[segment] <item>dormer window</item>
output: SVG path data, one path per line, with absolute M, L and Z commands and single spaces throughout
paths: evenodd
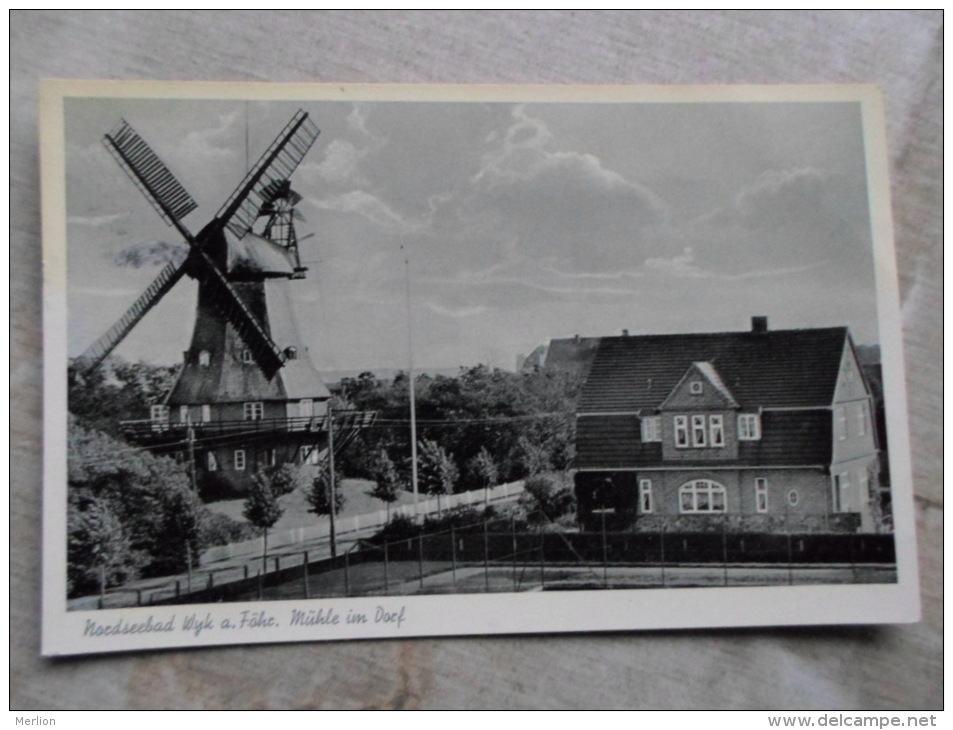
M 760 417 L 758 414 L 739 414 L 738 419 L 738 436 L 739 440 L 760 440 L 761 436 Z
M 658 442 L 662 442 L 661 423 L 661 417 L 655 416 L 650 417 L 645 417 L 641 419 L 641 439 L 643 443 Z
M 201 350 L 199 353 L 199 365 L 206 367 L 210 365 L 210 352 L 206 350 Z

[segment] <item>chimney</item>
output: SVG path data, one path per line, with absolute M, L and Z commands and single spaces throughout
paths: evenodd
M 754 333 L 766 333 L 768 330 L 768 317 L 764 316 L 753 316 L 751 319 L 751 331 Z
M 629 330 L 627 329 L 622 329 L 622 336 L 624 337 L 628 337 L 629 335 Z

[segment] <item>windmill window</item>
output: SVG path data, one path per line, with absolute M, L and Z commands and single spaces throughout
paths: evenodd
M 723 513 L 727 511 L 726 496 L 726 490 L 724 486 L 711 480 L 700 479 L 686 483 L 679 489 L 680 511 L 684 513 Z
M 234 467 L 236 471 L 244 471 L 246 467 L 246 455 L 245 450 L 239 449 L 234 451 Z
M 297 360 L 297 348 L 292 346 L 285 348 L 285 355 L 288 360 Z
M 755 478 L 755 485 L 756 511 L 759 513 L 768 513 L 768 480 L 765 478 Z
M 738 438 L 741 440 L 759 440 L 761 437 L 760 418 L 758 414 L 740 414 L 738 417 Z
M 248 421 L 261 420 L 263 419 L 263 402 L 247 402 L 243 404 L 243 412 L 244 420 Z
M 253 364 L 254 360 L 251 349 L 241 349 L 241 359 L 242 363 L 247 364 Z
M 207 454 L 207 465 L 208 471 L 218 471 L 218 464 L 214 452 L 210 451 Z
M 170 415 L 168 406 L 164 405 L 153 405 L 150 409 L 150 420 L 155 423 L 163 423 L 168 422 Z
M 201 404 L 201 423 L 207 423 L 211 421 L 211 408 L 210 404 Z
M 210 365 L 210 352 L 206 350 L 201 350 L 199 353 L 199 365 L 202 366 L 206 366 L 206 367 Z
M 181 405 L 179 412 L 179 418 L 180 422 L 184 423 L 188 423 L 190 419 L 189 416 L 189 405 Z

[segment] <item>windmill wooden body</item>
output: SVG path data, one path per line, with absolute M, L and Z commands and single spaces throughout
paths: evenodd
M 72 364 L 78 374 L 96 368 L 159 300 L 186 274 L 199 282 L 195 329 L 175 385 L 164 402 L 153 405 L 148 419 L 123 423 L 126 438 L 147 447 L 186 454 L 199 475 L 219 493 L 241 492 L 258 468 L 286 463 L 319 463 L 328 443 L 330 393 L 311 361 L 295 321 L 289 288 L 306 275 L 300 261 L 294 223 L 299 195 L 290 188 L 290 177 L 320 132 L 305 112 L 299 110 L 248 173 L 211 221 L 194 236 L 182 221 L 198 205 L 126 120 L 104 138 L 104 144 L 162 218 L 178 230 L 190 247 L 184 264 L 169 263 L 120 320 Z M 373 414 L 346 412 L 333 418 L 336 451 L 373 418 Z

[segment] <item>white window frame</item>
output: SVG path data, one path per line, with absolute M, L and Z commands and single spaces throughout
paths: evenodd
M 687 416 L 674 416 L 674 442 L 676 448 L 690 448 L 689 420 Z
M 254 421 L 263 420 L 264 411 L 263 402 L 245 402 L 243 405 L 243 420 L 248 421 Z
M 188 423 L 190 420 L 190 410 L 188 405 L 180 405 L 179 410 L 179 421 L 182 423 Z
M 207 467 L 208 471 L 212 472 L 218 470 L 218 464 L 217 459 L 213 451 L 207 451 Z
M 207 368 L 210 364 L 210 352 L 204 349 L 199 352 L 198 361 L 199 365 Z
M 253 355 L 251 350 L 246 348 L 240 351 L 240 359 L 243 364 L 254 364 L 254 360 Z
M 275 466 L 277 462 L 277 452 L 276 448 L 271 448 L 269 452 L 269 466 Z
M 857 412 L 856 416 L 857 420 L 857 436 L 865 436 L 867 432 L 867 404 L 863 402 L 857 404 Z
M 651 479 L 639 479 L 639 505 L 641 514 L 650 514 L 654 513 L 654 499 L 652 491 L 652 483 Z
M 691 415 L 691 426 L 692 448 L 704 448 L 708 446 L 706 419 L 705 415 Z
M 661 417 L 657 416 L 649 416 L 641 418 L 641 438 L 643 443 L 662 442 L 661 425 Z
M 154 423 L 167 423 L 170 418 L 170 410 L 168 406 L 163 404 L 159 404 L 150 406 L 150 420 Z
M 738 415 L 737 421 L 738 431 L 738 439 L 750 441 L 760 440 L 761 436 L 761 431 L 760 414 L 743 413 Z
M 722 415 L 711 415 L 709 418 L 709 442 L 711 447 L 721 448 L 725 446 L 724 429 L 724 419 Z
M 313 399 L 300 399 L 298 406 L 299 417 L 304 418 L 314 418 L 314 403 Z
M 200 408 L 201 408 L 201 423 L 207 423 L 211 421 L 211 404 L 202 404 Z
M 837 406 L 835 409 L 835 425 L 838 441 L 845 441 L 848 437 L 848 420 L 845 406 Z
M 690 381 L 689 387 L 689 391 L 691 395 L 700 395 L 704 393 L 703 385 L 702 381 Z
M 858 472 L 858 482 L 861 499 L 870 500 L 870 482 L 869 475 L 866 469 L 863 469 Z
M 236 471 L 245 471 L 247 462 L 246 453 L 244 449 L 236 449 L 234 452 L 234 467 Z
M 682 485 L 679 489 L 679 511 L 683 514 L 723 514 L 728 512 L 727 491 L 723 485 L 708 479 L 696 479 Z M 685 496 L 689 497 L 690 504 L 686 507 Z
M 768 479 L 759 477 L 755 479 L 755 502 L 756 512 L 763 514 L 769 511 Z
M 850 472 L 846 471 L 835 475 L 833 481 L 833 511 L 836 513 L 842 513 L 847 511 L 845 508 L 844 492 L 850 488 Z

